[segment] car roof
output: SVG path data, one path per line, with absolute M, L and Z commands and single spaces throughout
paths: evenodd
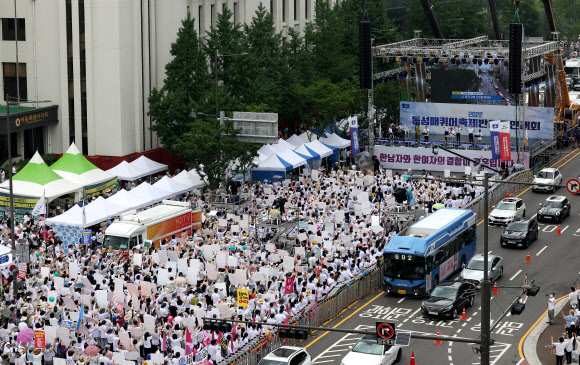
M 555 168 L 544 168 L 539 171 L 553 172 L 559 169 Z
M 566 197 L 562 196 L 551 196 L 547 198 L 546 201 L 562 201 L 566 199 Z
M 532 221 L 533 221 L 533 219 L 528 217 L 521 217 L 519 218 L 514 218 L 510 223 L 510 224 L 515 222 L 524 223 L 528 223 Z
M 303 350 L 303 348 L 291 346 L 283 346 L 276 349 L 267 355 L 266 357 L 269 358 L 286 359 L 290 357 L 296 353 L 302 350 Z
M 482 254 L 477 254 L 473 256 L 470 261 L 483 261 L 484 257 Z M 500 256 L 488 254 L 488 261 Z
M 459 288 L 463 282 L 459 281 L 446 281 L 439 283 L 438 286 L 444 286 L 448 287 Z
M 505 198 L 500 202 L 504 202 L 515 203 L 522 200 L 523 199 L 517 198 Z

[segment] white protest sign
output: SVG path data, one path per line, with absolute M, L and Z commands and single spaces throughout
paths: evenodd
M 78 264 L 75 262 L 69 262 L 69 274 L 71 278 L 73 280 L 77 278 L 78 274 Z
M 169 280 L 169 273 L 167 269 L 160 268 L 158 272 L 157 279 L 158 284 L 164 286 L 162 285 L 166 285 Z
M 177 264 L 179 274 L 180 273 L 187 274 L 188 266 L 188 264 L 187 259 L 178 259 Z
M 138 253 L 135 253 L 133 256 L 133 265 L 138 266 L 142 266 L 142 254 Z

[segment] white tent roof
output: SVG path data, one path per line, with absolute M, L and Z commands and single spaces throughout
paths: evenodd
M 305 146 L 317 153 L 322 157 L 326 157 L 332 154 L 333 152 L 331 149 L 325 146 L 320 142 L 317 140 L 314 141 L 309 143 L 304 144 L 306 145 Z
M 258 164 L 258 167 L 253 170 L 279 171 L 286 171 L 292 167 L 290 166 L 285 165 L 287 164 L 282 163 L 277 155 L 273 155 L 269 157 L 269 158 Z
M 275 146 L 279 149 L 283 151 L 288 149 L 293 150 L 297 147 L 302 144 L 301 142 L 299 145 L 295 145 L 288 142 L 280 138 Z
M 148 175 L 150 175 L 167 170 L 169 165 L 162 164 L 152 160 L 144 156 L 140 156 L 140 157 L 130 163 L 130 164 L 138 169 L 143 170 L 148 172 Z
M 168 177 L 169 176 L 165 176 L 152 186 L 154 187 L 170 193 L 174 195 L 181 194 L 190 190 L 193 190 L 193 184 L 182 184 L 175 180 Z
M 128 181 L 133 181 L 138 179 L 142 177 L 150 175 L 150 173 L 146 170 L 137 166 L 131 164 L 126 161 L 123 161 L 116 166 L 106 171 L 107 172 L 112 175 L 117 176 L 119 180 Z
M 286 162 L 292 165 L 293 169 L 304 165 L 307 164 L 307 160 L 302 157 L 293 151 L 291 150 L 285 150 L 285 151 L 278 153 L 277 156 Z
M 321 138 L 319 141 L 327 145 L 328 145 L 339 148 L 345 148 L 350 147 L 350 141 L 341 137 L 334 133 L 330 134 L 326 134 L 326 138 Z
M 191 186 L 190 190 L 197 189 L 206 185 L 199 175 L 195 170 L 189 171 L 183 170 L 177 175 L 171 179 L 179 183 L 187 186 Z
M 82 207 L 75 205 L 70 209 L 62 214 L 53 218 L 47 219 L 47 224 L 62 224 L 74 226 L 87 227 L 97 224 L 118 215 L 123 212 L 130 210 L 131 208 L 129 207 L 118 205 L 103 198 L 103 197 L 99 197 L 85 207 L 86 224 L 82 225 Z
M 267 156 L 271 156 L 277 153 L 282 152 L 282 150 L 281 150 L 274 145 L 266 144 L 267 145 L 263 145 L 258 151 L 260 153 L 262 153 Z
M 286 140 L 286 142 L 287 142 L 298 147 L 307 142 L 308 142 L 298 136 L 299 135 L 293 134 L 291 137 Z
M 312 132 L 304 132 L 297 137 L 301 138 L 303 141 L 303 143 L 308 143 L 308 142 L 317 140 L 318 138 L 317 134 Z M 310 135 L 310 139 L 309 139 L 308 135 Z
M 164 190 L 157 188 L 146 182 L 144 182 L 132 189 L 129 193 L 142 196 L 148 198 L 151 202 L 153 204 L 159 201 L 172 197 L 174 194 Z
M 299 147 L 293 150 L 296 152 L 303 155 L 312 157 L 316 159 L 320 158 L 320 156 L 314 154 L 307 150 L 305 144 L 304 144 Z
M 110 197 L 106 199 L 107 201 L 133 209 L 137 209 L 145 207 L 154 203 L 150 201 L 150 200 L 143 196 L 135 194 L 124 189 L 122 189 Z

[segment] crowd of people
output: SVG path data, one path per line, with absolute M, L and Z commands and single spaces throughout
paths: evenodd
M 414 211 L 419 219 L 440 205 L 460 209 L 483 192 L 483 186 L 433 181 L 435 177 L 424 170 L 416 180 L 410 170 L 404 173 L 366 172 L 340 169 L 278 182 L 254 182 L 245 184 L 239 188 L 244 197 L 234 211 L 216 211 L 204 191 L 194 191 L 174 199 L 190 200 L 193 208 L 202 210 L 202 227 L 190 235 L 169 238 L 152 247 L 138 247 L 129 252 L 115 251 L 103 245 L 104 230 L 110 222 L 93 227 L 94 236 L 90 245 L 77 244 L 64 251 L 60 240 L 44 222 L 42 217 L 29 217 L 15 224 L 16 238 L 27 240 L 31 248 L 25 279 L 18 279 L 16 291 L 13 272 L 18 270 L 17 262 L 2 269 L 0 349 L 0 364 L 119 364 L 123 362 L 177 364 L 185 355 L 194 355 L 196 362 L 215 364 L 233 354 L 245 351 L 252 341 L 269 335 L 273 324 L 287 323 L 306 315 L 316 315 L 315 302 L 326 299 L 337 286 L 360 277 L 381 260 L 384 247 L 410 220 L 391 213 L 397 204 L 396 191 L 406 190 L 405 211 Z M 281 223 L 296 223 L 289 243 L 277 244 L 272 238 L 272 221 L 272 210 L 278 211 Z M 222 332 L 204 328 L 204 318 L 242 319 L 262 323 L 246 325 L 237 322 L 230 330 Z M 5 220 L 0 223 L 0 243 L 9 246 L 9 223 Z M 44 347 L 35 346 L 34 331 L 44 331 Z M 238 304 L 238 293 L 247 290 L 248 305 Z

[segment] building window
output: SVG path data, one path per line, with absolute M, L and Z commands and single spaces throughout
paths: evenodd
M 304 5 L 305 20 L 306 19 L 310 18 L 309 17 L 309 0 L 305 0 Z
M 18 97 L 17 88 L 17 84 L 20 90 L 20 99 L 27 99 L 27 72 L 26 63 L 19 63 L 18 72 L 18 84 L 17 82 L 16 63 L 3 63 L 3 73 L 4 95 L 8 95 L 14 98 Z
M 234 19 L 234 24 L 237 25 L 239 24 L 239 18 L 240 20 L 239 13 L 239 4 L 240 3 L 236 2 L 234 4 L 234 9 L 233 13 Z
M 221 8 L 222 14 L 224 12 L 227 5 L 226 3 L 222 3 L 222 10 Z
M 198 11 L 198 33 L 200 37 L 202 34 L 203 28 L 204 26 L 203 21 L 204 23 L 203 10 L 203 6 L 199 6 Z
M 295 21 L 298 20 L 298 1 L 300 0 L 292 0 L 294 1 L 293 6 L 294 4 L 294 19 Z
M 213 4 L 212 3 L 211 8 L 210 21 L 211 27 L 215 27 L 215 5 Z
M 286 20 L 286 0 L 282 0 L 282 22 L 286 22 L 287 18 Z
M 25 20 L 26 19 L 20 18 L 17 19 L 17 30 L 15 27 L 15 23 L 14 18 L 2 18 L 2 41 L 16 41 L 16 33 L 18 33 L 18 41 L 26 41 Z

